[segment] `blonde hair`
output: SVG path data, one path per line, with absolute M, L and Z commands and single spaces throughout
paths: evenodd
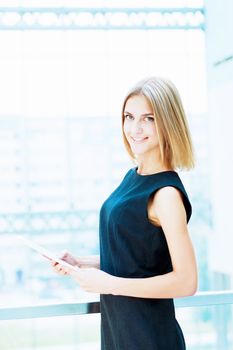
M 155 77 L 151 77 L 138 82 L 128 93 L 124 99 L 122 111 L 122 126 L 123 138 L 126 149 L 133 161 L 136 161 L 135 155 L 132 152 L 129 144 L 124 133 L 124 112 L 126 103 L 130 97 L 143 95 L 145 97 L 151 106 L 155 117 L 155 124 L 158 135 L 162 163 L 174 169 L 190 169 L 194 167 L 195 161 L 193 146 L 188 126 L 186 117 L 180 96 L 178 91 L 174 84 L 169 79 Z

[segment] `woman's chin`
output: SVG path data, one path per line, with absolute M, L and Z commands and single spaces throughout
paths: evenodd
M 140 151 L 133 149 L 132 148 L 132 153 L 137 157 L 139 157 L 144 155 L 148 152 L 144 151 Z
M 148 152 L 148 148 L 146 147 L 141 146 L 143 145 L 137 145 L 133 144 L 135 145 L 131 145 L 131 149 L 134 154 L 143 154 Z

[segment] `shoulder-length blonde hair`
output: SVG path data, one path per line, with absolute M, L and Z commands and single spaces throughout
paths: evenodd
M 145 97 L 151 106 L 155 117 L 155 124 L 158 135 L 162 163 L 173 169 L 190 169 L 194 167 L 195 162 L 194 151 L 185 113 L 179 93 L 177 89 L 171 81 L 164 78 L 152 77 L 143 80 L 139 82 L 129 91 L 124 100 L 122 110 L 122 126 L 123 138 L 126 149 L 133 161 L 136 162 L 136 158 L 132 151 L 124 133 L 124 114 L 126 102 L 130 97 L 141 95 Z

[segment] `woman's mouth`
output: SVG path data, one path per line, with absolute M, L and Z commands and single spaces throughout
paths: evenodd
M 135 143 L 139 144 L 145 142 L 148 138 L 149 137 L 139 138 L 135 138 L 131 137 L 132 141 Z

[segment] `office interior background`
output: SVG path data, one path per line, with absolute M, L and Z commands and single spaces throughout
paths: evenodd
M 231 1 L 108 1 L 22 1 L 0 1 L 0 291 L 0 306 L 15 305 L 35 305 L 42 302 L 48 303 L 73 300 L 87 300 L 99 297 L 82 292 L 72 280 L 54 274 L 49 263 L 17 240 L 16 234 L 32 239 L 58 254 L 65 249 L 77 255 L 98 254 L 98 217 L 101 204 L 117 185 L 130 167 L 134 167 L 123 145 L 121 130 L 121 108 L 123 99 L 130 86 L 146 76 L 163 76 L 172 80 L 180 91 L 193 138 L 197 161 L 195 169 L 189 172 L 179 172 L 193 205 L 193 214 L 189 227 L 196 253 L 199 272 L 199 292 L 232 289 L 233 266 L 231 213 L 233 192 L 231 183 L 233 150 L 232 126 L 233 50 L 231 38 L 233 31 L 231 16 L 233 5 Z M 99 349 L 99 315 L 87 315 L 76 317 L 58 317 L 47 319 L 0 321 L 0 349 L 37 349 L 44 350 Z M 215 307 L 177 309 L 177 316 L 184 331 L 189 350 L 233 350 L 232 317 L 232 304 Z M 224 332 L 224 348 L 219 348 L 217 328 Z

